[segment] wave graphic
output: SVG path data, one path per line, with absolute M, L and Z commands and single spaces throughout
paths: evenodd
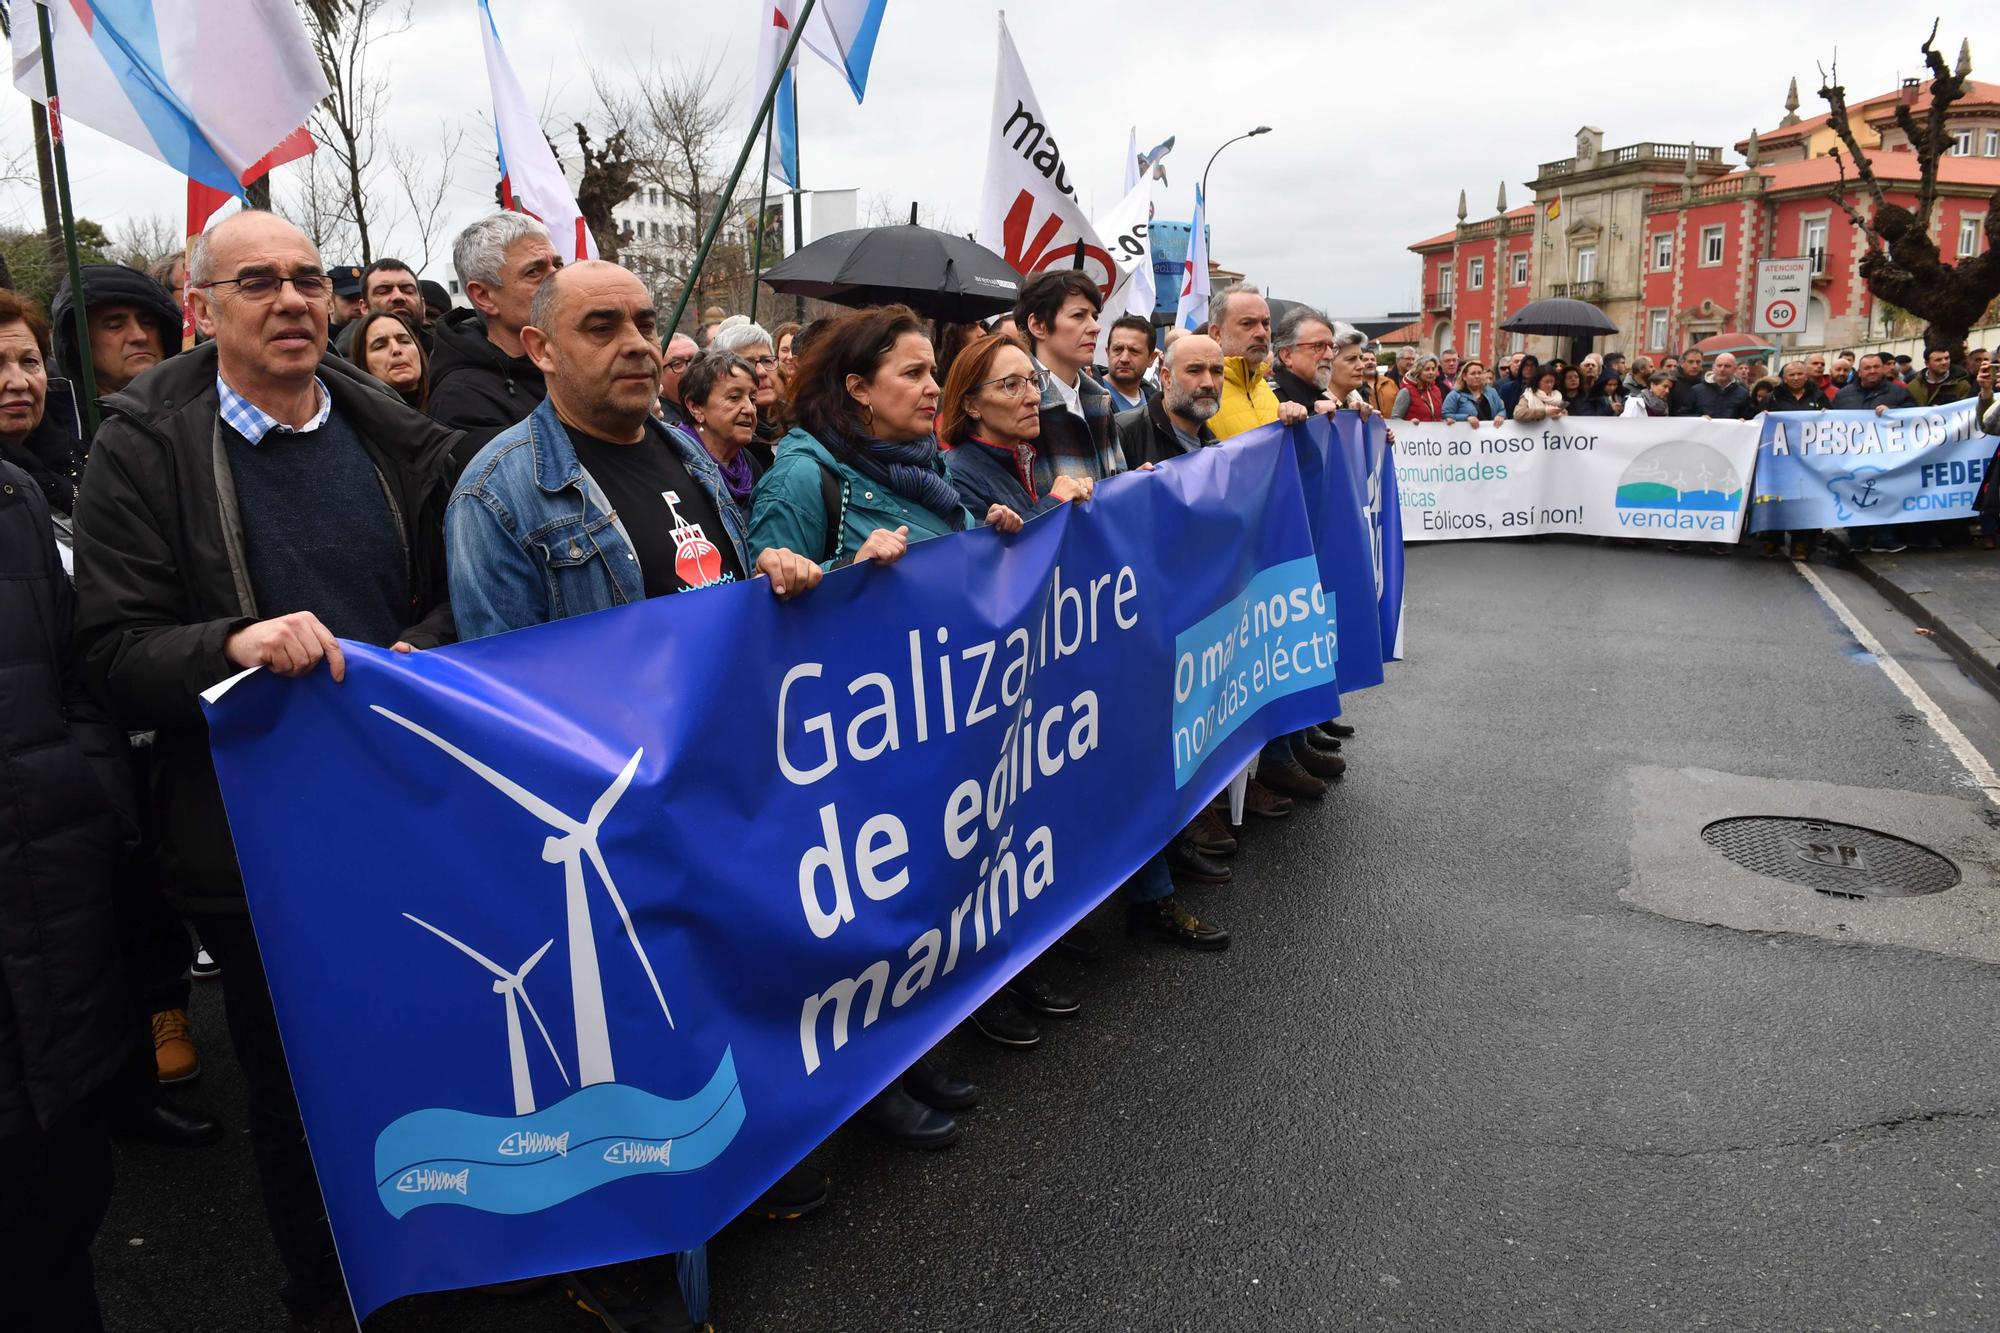
M 374 1167 L 379 1198 L 394 1217 L 431 1204 L 451 1204 L 486 1212 L 516 1215 L 541 1211 L 616 1180 L 643 1174 L 675 1174 L 704 1168 L 726 1149 L 743 1125 L 746 1113 L 731 1050 L 725 1050 L 706 1086 L 691 1097 L 675 1101 L 618 1082 L 585 1086 L 556 1104 L 522 1116 L 491 1116 L 445 1108 L 426 1108 L 404 1115 L 386 1127 L 377 1138 Z

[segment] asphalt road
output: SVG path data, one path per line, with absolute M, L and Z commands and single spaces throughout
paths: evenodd
M 836 1182 L 833 1204 L 802 1224 L 735 1224 L 711 1246 L 716 1320 L 722 1330 L 1860 1329 L 2000 1323 L 2000 1060 L 1993 1039 L 2000 971 L 1937 952 L 1691 925 L 1622 902 L 1635 823 L 1627 770 L 1650 765 L 1971 798 L 1962 768 L 1804 582 L 1783 563 L 1577 543 L 1486 541 L 1411 549 L 1408 662 L 1352 706 L 1351 776 L 1324 805 L 1249 832 L 1233 885 L 1198 896 L 1237 936 L 1225 955 L 1188 955 L 1117 938 L 1097 965 L 1059 964 L 1087 1007 L 1027 1055 L 958 1040 L 946 1050 L 986 1091 L 959 1147 L 933 1156 L 897 1151 L 844 1131 L 815 1155 Z M 127 1147 L 98 1251 L 101 1291 L 113 1331 L 281 1329 L 275 1269 L 240 1132 L 196 1154 Z M 2000 708 L 1853 578 L 1828 580 L 1982 748 L 2000 745 Z M 506 1299 L 468 1295 L 409 1299 L 371 1319 L 370 1332 L 591 1328 L 552 1292 Z M 244 1117 L 212 987 L 195 1004 L 208 1072 L 195 1095 L 240 1130 Z

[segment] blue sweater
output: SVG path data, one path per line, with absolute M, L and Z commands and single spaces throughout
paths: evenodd
M 309 610 L 337 636 L 385 647 L 395 642 L 411 619 L 408 560 L 402 535 L 373 462 L 344 416 L 336 410 L 318 430 L 298 433 L 271 431 L 256 445 L 226 425 L 222 426 L 241 524 L 249 579 L 260 619 Z

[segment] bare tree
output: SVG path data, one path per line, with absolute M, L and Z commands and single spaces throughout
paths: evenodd
M 414 267 L 420 273 L 426 269 L 444 241 L 449 189 L 465 134 L 462 127 L 441 126 L 436 144 L 421 150 L 404 143 L 393 142 L 389 145 L 390 169 L 406 209 L 404 216 L 419 243 Z
M 305 232 L 328 263 L 349 262 L 359 244 L 339 166 L 318 150 L 294 164 L 293 187 L 278 204 L 278 211 Z
M 164 214 L 149 214 L 144 216 L 129 218 L 118 224 L 111 234 L 111 258 L 114 263 L 144 270 L 162 258 L 182 252 L 186 242 L 181 225 Z
M 387 230 L 386 221 L 371 211 L 377 183 L 388 81 L 371 66 L 375 44 L 410 27 L 410 0 L 303 0 L 302 6 L 310 40 L 332 93 L 313 110 L 310 127 L 320 146 L 308 168 L 315 214 L 332 208 L 350 229 L 363 264 L 373 259 L 373 237 Z
M 743 107 L 736 88 L 718 84 L 718 63 L 703 56 L 665 65 L 654 59 L 646 68 L 634 70 L 630 87 L 616 84 L 600 71 L 593 74 L 593 85 L 607 131 L 623 134 L 635 188 L 657 189 L 673 220 L 656 240 L 649 234 L 623 243 L 624 262 L 669 281 L 684 280 L 698 252 L 700 240 L 715 212 L 739 143 L 731 126 Z M 690 312 L 718 304 L 734 307 L 746 306 L 750 279 L 745 203 L 753 212 L 756 190 L 739 185 L 726 224 L 696 281 Z
M 1928 111 L 1921 125 L 1907 101 L 1896 104 L 1894 116 L 1917 159 L 1919 174 L 1914 209 L 1890 202 L 1851 125 L 1844 90 L 1838 83 L 1837 67 L 1823 71 L 1820 95 L 1830 106 L 1829 122 L 1846 149 L 1847 157 L 1833 149 L 1839 175 L 1829 194 L 1867 241 L 1857 269 L 1875 298 L 1925 320 L 1924 343 L 1927 350 L 1948 349 L 1954 362 L 1964 362 L 1967 336 L 2000 294 L 2000 188 L 1988 199 L 1984 227 L 1986 246 L 1982 254 L 1946 264 L 1930 228 L 1937 200 L 1939 163 L 1953 148 L 1946 121 L 1951 107 L 1965 95 L 1971 70 L 1969 44 L 1962 45 L 1957 69 L 1948 68 L 1936 45 L 1937 23 L 1920 48 L 1932 78 Z M 1849 198 L 1846 162 L 1851 160 L 1871 208 L 1867 213 Z
M 901 201 L 884 192 L 878 191 L 869 196 L 863 214 L 862 225 L 868 227 L 896 225 L 917 221 L 918 225 L 945 232 L 957 233 L 959 229 L 950 210 L 923 204 L 919 201 Z M 917 210 L 913 220 L 912 209 Z
M 596 241 L 600 257 L 618 263 L 622 241 L 612 210 L 633 195 L 638 165 L 628 153 L 628 132 L 621 128 L 609 132 L 601 146 L 593 149 L 588 128 L 581 122 L 575 122 L 575 131 L 583 166 L 576 194 L 578 206 Z

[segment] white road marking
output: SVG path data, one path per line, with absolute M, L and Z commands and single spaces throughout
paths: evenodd
M 1896 661 L 1823 580 L 1806 563 L 1794 562 L 1794 567 L 1842 622 L 1896 687 L 1926 719 L 1976 785 L 1991 798 L 2000 800 L 2000 776 L 1942 709 L 1900 663 Z

